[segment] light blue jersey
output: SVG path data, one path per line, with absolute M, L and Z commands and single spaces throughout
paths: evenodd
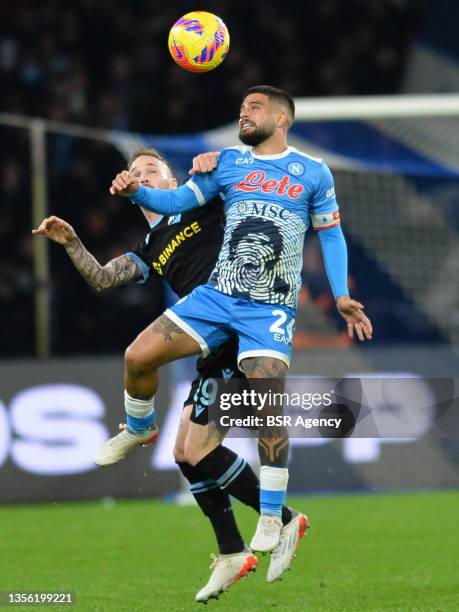
M 231 147 L 223 150 L 220 154 L 217 167 L 213 172 L 195 176 L 177 190 L 160 192 L 141 187 L 130 199 L 142 206 L 155 200 L 151 208 L 165 214 L 176 214 L 204 204 L 219 194 L 225 202 L 226 224 L 223 246 L 215 268 L 208 283 L 222 293 L 247 300 L 286 306 L 295 309 L 301 282 L 302 250 L 305 232 L 308 228 L 311 217 L 314 229 L 326 229 L 339 225 L 339 214 L 331 172 L 323 161 L 306 155 L 291 147 L 282 153 L 274 155 L 254 155 L 250 147 Z M 145 192 L 155 191 L 154 196 Z

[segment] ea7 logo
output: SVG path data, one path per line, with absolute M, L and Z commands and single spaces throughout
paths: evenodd
M 305 188 L 300 184 L 291 184 L 289 175 L 284 175 L 281 180 L 273 179 L 266 180 L 266 172 L 257 170 L 250 173 L 238 184 L 234 185 L 232 189 L 248 192 L 261 191 L 265 193 L 275 193 L 279 195 L 286 195 L 293 199 L 299 199 Z
M 254 159 L 251 157 L 246 157 L 244 158 L 237 158 L 235 162 L 236 165 L 247 165 L 252 164 L 254 163 Z

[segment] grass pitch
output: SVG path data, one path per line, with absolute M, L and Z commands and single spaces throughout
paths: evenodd
M 439 611 L 459 609 L 459 570 L 458 541 L 459 491 L 388 495 L 352 495 L 291 498 L 289 502 L 309 515 L 312 525 L 307 538 L 301 543 L 292 569 L 281 582 L 269 584 L 264 581 L 269 559 L 261 556 L 257 572 L 240 581 L 217 601 L 210 601 L 206 610 L 233 610 L 294 612 L 311 611 Z M 157 501 L 134 500 L 118 502 L 111 508 L 98 502 L 0 506 L 0 591 L 76 591 L 77 609 L 87 611 L 187 611 L 200 609 L 193 596 L 209 577 L 209 553 L 216 551 L 210 527 L 196 507 L 180 507 Z M 249 541 L 256 524 L 256 514 L 236 503 L 235 511 L 245 538 Z M 14 606 L 15 610 L 44 609 L 36 606 Z M 73 610 L 70 606 L 52 606 L 53 610 Z

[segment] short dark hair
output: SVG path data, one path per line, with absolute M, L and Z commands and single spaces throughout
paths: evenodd
M 257 86 L 253 86 L 247 89 L 243 94 L 243 99 L 252 94 L 259 93 L 265 95 L 270 99 L 287 106 L 289 110 L 291 117 L 292 124 L 295 117 L 295 106 L 294 101 L 292 97 L 287 91 L 268 85 L 259 85 Z
M 164 163 L 170 171 L 171 177 L 173 177 L 172 169 L 169 163 L 156 149 L 152 148 L 139 148 L 133 152 L 129 159 L 127 165 L 128 170 L 137 158 L 141 156 L 148 156 L 153 157 Z

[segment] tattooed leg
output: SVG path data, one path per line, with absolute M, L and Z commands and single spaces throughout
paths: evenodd
M 249 378 L 281 379 L 285 379 L 288 368 L 285 362 L 281 361 L 280 359 L 269 357 L 252 357 L 242 360 L 241 367 L 245 375 Z
M 281 360 L 269 357 L 255 357 L 244 359 L 241 364 L 241 368 L 249 379 L 267 379 L 269 380 L 252 381 L 259 391 L 266 391 L 267 385 L 275 393 L 283 393 L 285 378 L 288 369 L 286 364 Z M 277 426 L 275 427 L 262 427 L 259 429 L 258 448 L 261 466 L 285 467 L 287 465 L 289 446 L 288 433 L 285 427 Z M 281 405 L 264 406 L 263 416 L 281 416 L 283 412 Z
M 156 392 L 159 380 L 158 368 L 167 363 L 188 356 L 201 353 L 199 344 L 165 315 L 161 316 L 145 329 L 139 335 L 128 348 L 125 355 L 125 388 L 131 397 L 144 400 L 152 398 Z
M 257 550 L 272 550 L 279 541 L 283 509 L 285 503 L 289 473 L 287 467 L 289 445 L 288 432 L 284 426 L 266 427 L 266 417 L 270 415 L 278 416 L 283 414 L 283 408 L 281 403 L 272 402 L 269 406 L 264 405 L 263 412 L 265 425 L 259 429 L 258 449 L 261 466 L 260 471 L 260 517 L 256 533 L 251 543 L 251 547 Z M 275 393 L 283 394 L 285 378 L 287 371 L 287 365 L 280 360 L 268 357 L 255 357 L 242 360 L 241 367 L 247 377 L 251 379 L 251 386 L 262 392 L 268 389 Z M 266 541 L 265 527 L 268 523 L 273 541 Z M 273 521 L 272 517 L 277 517 L 277 524 Z M 273 531 L 274 524 L 278 525 Z
M 174 338 L 174 334 L 178 336 L 186 333 L 179 327 L 170 319 L 165 315 L 161 315 L 152 325 L 154 330 L 160 334 L 161 334 L 164 340 L 172 342 Z

